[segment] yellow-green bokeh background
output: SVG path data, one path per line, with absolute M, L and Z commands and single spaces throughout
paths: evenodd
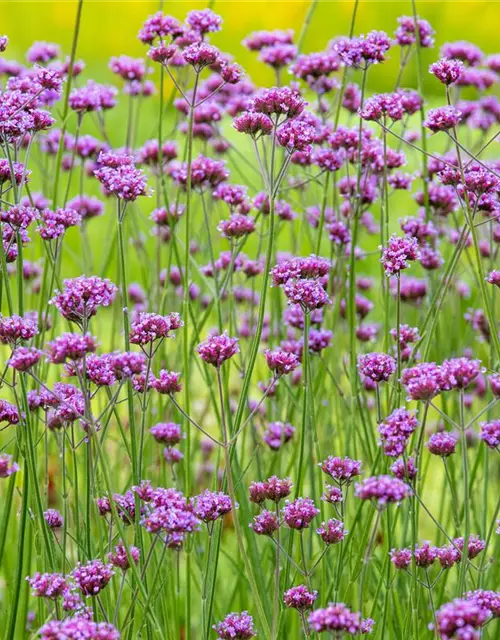
M 110 56 L 125 53 L 134 56 L 145 55 L 145 48 L 136 38 L 138 30 L 146 17 L 160 8 L 165 12 L 182 19 L 190 9 L 207 7 L 207 2 L 183 1 L 118 1 L 85 0 L 78 55 L 87 62 L 86 76 L 101 79 L 112 78 L 105 65 Z M 224 18 L 224 31 L 212 37 L 213 42 L 234 56 L 257 83 L 272 84 L 274 75 L 257 60 L 256 55 L 245 50 L 240 42 L 252 29 L 293 28 L 299 34 L 310 4 L 309 0 L 267 2 L 238 0 L 223 1 L 217 0 L 211 6 Z M 10 36 L 9 56 L 22 59 L 27 48 L 34 40 L 48 40 L 60 43 L 65 52 L 69 52 L 77 0 L 42 1 L 0 0 L 0 30 Z M 437 31 L 437 46 L 446 41 L 466 38 L 476 43 L 487 53 L 500 52 L 499 24 L 500 20 L 500 3 L 487 0 L 426 2 L 417 0 L 417 10 L 420 16 L 429 20 Z M 354 3 L 350 0 L 342 1 L 319 0 L 304 45 L 304 51 L 321 50 L 333 36 L 348 33 Z M 411 0 L 388 2 L 360 0 L 356 20 L 356 33 L 364 33 L 371 29 L 382 29 L 393 33 L 398 15 L 412 14 Z M 397 52 L 393 52 L 393 61 L 370 74 L 370 82 L 378 91 L 391 88 L 398 64 Z M 425 62 L 431 62 L 438 54 L 438 48 L 425 52 Z M 439 86 L 429 77 L 426 89 L 437 91 Z

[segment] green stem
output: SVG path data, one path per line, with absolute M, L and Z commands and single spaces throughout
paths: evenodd
M 302 374 L 304 393 L 299 452 L 298 471 L 295 493 L 296 497 L 300 496 L 302 489 L 305 445 L 307 431 L 309 419 L 310 392 L 309 375 L 309 336 L 311 319 L 309 313 L 304 312 L 304 327 L 302 359 Z

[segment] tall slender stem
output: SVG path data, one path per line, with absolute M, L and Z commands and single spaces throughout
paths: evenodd
M 296 489 L 295 493 L 297 498 L 301 494 L 303 477 L 304 456 L 306 436 L 308 428 L 309 416 L 310 393 L 309 372 L 309 350 L 310 314 L 304 311 L 304 324 L 302 362 L 302 376 L 304 393 L 302 411 L 302 417 L 300 438 L 300 442 Z
M 469 561 L 468 547 L 470 532 L 470 511 L 469 488 L 468 456 L 467 441 L 464 413 L 464 392 L 461 388 L 459 392 L 460 427 L 462 462 L 463 488 L 464 490 L 464 538 L 461 564 L 458 585 L 457 596 L 461 596 L 466 591 L 466 577 Z

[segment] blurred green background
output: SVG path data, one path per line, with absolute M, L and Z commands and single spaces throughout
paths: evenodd
M 146 49 L 136 38 L 138 30 L 147 16 L 161 8 L 165 12 L 182 19 L 190 9 L 208 7 L 208 2 L 180 1 L 117 1 L 85 0 L 78 55 L 87 62 L 86 77 L 93 77 L 103 80 L 112 76 L 103 62 L 113 55 L 124 53 L 134 56 L 145 55 Z M 236 0 L 225 1 L 215 0 L 210 6 L 224 18 L 224 30 L 213 37 L 212 41 L 234 56 L 256 83 L 272 85 L 274 75 L 258 61 L 256 55 L 245 50 L 240 41 L 251 31 L 261 29 L 290 28 L 299 34 L 310 5 L 309 0 L 267 2 Z M 76 1 L 38 1 L 0 0 L 0 29 L 10 37 L 11 43 L 8 57 L 23 58 L 25 50 L 35 40 L 48 40 L 60 43 L 65 52 L 69 52 L 76 6 Z M 500 50 L 498 35 L 500 3 L 486 0 L 461 2 L 456 0 L 437 2 L 417 2 L 417 10 L 420 16 L 428 19 L 437 31 L 436 48 L 424 53 L 426 63 L 434 60 L 442 43 L 451 40 L 468 38 L 489 54 Z M 354 3 L 350 1 L 318 1 L 304 45 L 304 51 L 322 50 L 333 36 L 348 33 Z M 355 32 L 359 34 L 374 29 L 383 29 L 393 34 L 398 16 L 412 14 L 412 1 L 387 2 L 360 0 L 358 9 Z M 396 51 L 391 62 L 370 74 L 370 84 L 378 90 L 391 89 L 398 64 Z M 437 83 L 428 77 L 428 90 L 438 91 Z

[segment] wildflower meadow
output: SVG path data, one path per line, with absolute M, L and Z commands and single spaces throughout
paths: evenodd
M 448 41 L 426 15 L 427 3 L 397 2 L 402 12 L 379 29 L 360 31 L 358 23 L 367 3 L 352 1 L 347 31 L 337 30 L 334 2 L 312 50 L 306 36 L 314 30 L 318 0 L 310 1 L 299 31 L 266 26 L 265 3 L 255 3 L 263 24 L 226 52 L 226 26 L 215 1 L 200 7 L 187 1 L 171 16 L 166 1 L 134 24 L 143 57 L 124 49 L 100 58 L 95 75 L 79 55 L 85 0 L 70 2 L 72 27 L 66 44 L 50 40 L 51 25 L 40 23 L 35 40 L 20 56 L 10 33 L 0 37 L 0 633 L 3 639 L 85 640 L 342 639 L 365 634 L 377 640 L 494 639 L 500 637 L 500 261 L 500 56 L 489 42 L 470 42 L 467 30 Z M 267 71 L 270 84 L 253 79 L 238 59 L 244 53 Z M 119 31 L 121 3 L 114 3 Z M 101 36 L 95 23 L 95 48 Z

